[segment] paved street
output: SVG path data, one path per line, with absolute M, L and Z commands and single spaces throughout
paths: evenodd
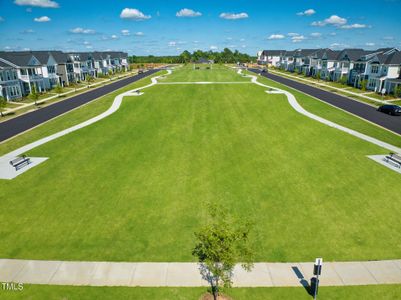
M 160 70 L 150 70 L 142 74 L 135 75 L 128 78 L 117 81 L 107 85 L 67 99 L 26 114 L 17 117 L 4 122 L 0 123 L 0 142 L 8 139 L 27 130 L 39 125 L 47 121 L 96 99 L 100 97 L 141 79 L 155 73 Z
M 401 116 L 392 116 L 379 112 L 373 107 L 364 103 L 352 100 L 348 98 L 317 88 L 280 76 L 269 73 L 263 73 L 260 75 L 290 87 L 317 98 L 325 102 L 335 106 L 383 127 L 401 135 Z M 259 73 L 259 69 L 250 69 L 251 72 Z

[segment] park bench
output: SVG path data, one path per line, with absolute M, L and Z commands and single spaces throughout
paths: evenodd
M 10 164 L 14 167 L 16 171 L 21 167 L 23 166 L 31 163 L 30 158 L 29 158 L 24 155 L 20 156 L 22 157 L 18 157 L 10 161 Z
M 394 164 L 398 167 L 401 168 L 401 154 L 391 153 L 390 154 L 385 156 L 385 161 L 389 163 L 391 163 L 390 162 Z

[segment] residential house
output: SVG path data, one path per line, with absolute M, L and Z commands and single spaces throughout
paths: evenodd
M 33 85 L 39 93 L 46 90 L 46 81 L 43 76 L 42 63 L 30 52 L 0 52 L 0 61 L 10 66 L 16 70 L 19 80 L 20 80 L 21 92 L 22 95 L 28 95 L 32 90 Z
M 263 50 L 265 51 L 261 51 L 258 56 L 258 64 L 271 66 L 275 67 L 279 67 L 281 62 L 281 58 L 286 51 L 284 50 Z
M 0 96 L 4 98 L 8 101 L 12 101 L 22 97 L 22 94 L 20 82 L 17 71 L 13 66 L 1 60 L 0 61 Z

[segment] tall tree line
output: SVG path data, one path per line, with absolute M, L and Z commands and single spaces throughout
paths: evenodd
M 176 56 L 133 56 L 129 57 L 131 63 L 186 63 L 195 62 L 202 58 L 209 60 L 214 60 L 215 63 L 246 63 L 257 60 L 256 58 L 244 53 L 240 53 L 238 50 L 232 51 L 226 47 L 222 52 L 207 51 L 197 50 L 191 53 L 187 50 L 183 51 L 180 55 Z

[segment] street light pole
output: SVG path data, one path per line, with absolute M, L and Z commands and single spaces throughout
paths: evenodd
M 316 258 L 314 266 L 314 270 L 313 271 L 314 275 L 316 275 L 315 282 L 314 286 L 313 284 L 314 290 L 314 300 L 318 299 L 317 298 L 319 282 L 319 275 L 321 275 L 321 272 L 323 260 L 322 258 Z

